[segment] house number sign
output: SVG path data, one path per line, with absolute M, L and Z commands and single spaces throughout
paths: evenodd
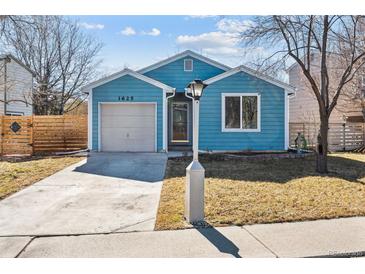
M 133 101 L 134 99 L 134 97 L 132 96 L 118 96 L 118 100 L 121 101 Z

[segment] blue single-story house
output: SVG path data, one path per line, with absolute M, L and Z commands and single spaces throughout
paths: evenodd
M 205 151 L 238 151 L 243 150 L 262 151 L 287 150 L 289 141 L 288 96 L 295 90 L 287 84 L 257 72 L 244 66 L 232 68 L 191 51 L 185 51 L 181 53 L 137 71 L 126 69 L 87 85 L 83 90 L 89 93 L 88 104 L 89 126 L 89 149 L 97 151 L 163 152 L 174 150 L 190 150 L 192 145 L 192 100 L 186 92 L 187 85 L 194 79 L 202 79 L 207 85 L 200 100 L 199 149 Z

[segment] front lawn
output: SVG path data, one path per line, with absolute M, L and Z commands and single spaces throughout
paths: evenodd
M 27 186 L 39 181 L 44 178 L 51 175 L 56 172 L 70 165 L 81 161 L 84 157 L 32 157 L 18 160 L 12 160 L 12 159 L 0 161 L 0 200 L 13 193 L 18 191 Z
M 205 192 L 205 209 L 206 221 L 214 226 L 299 221 L 365 215 L 365 155 L 346 153 L 330 154 L 329 161 L 329 168 L 331 172 L 324 177 L 315 172 L 315 161 L 314 157 L 291 159 L 257 160 L 243 159 L 230 159 L 214 156 L 204 155 L 199 158 L 206 171 Z M 162 191 L 156 225 L 156 230 L 171 229 L 178 229 L 188 227 L 183 217 L 184 207 L 185 167 L 191 162 L 191 158 L 169 159 Z

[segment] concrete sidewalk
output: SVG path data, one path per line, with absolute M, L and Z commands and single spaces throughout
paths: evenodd
M 291 223 L 253 225 L 240 227 L 229 227 L 202 229 L 191 229 L 172 231 L 131 232 L 85 235 L 46 236 L 36 237 L 0 237 L 0 256 L 7 257 L 317 257 L 329 257 L 356 257 L 365 256 L 365 217 L 356 217 L 338 219 Z

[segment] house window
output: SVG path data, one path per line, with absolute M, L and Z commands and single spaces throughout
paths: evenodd
M 227 132 L 260 132 L 260 95 L 257 93 L 222 93 L 222 131 Z
M 8 116 L 24 116 L 24 113 L 22 112 L 15 112 L 7 111 L 6 114 Z
M 191 59 L 184 59 L 184 71 L 193 71 L 193 60 Z

